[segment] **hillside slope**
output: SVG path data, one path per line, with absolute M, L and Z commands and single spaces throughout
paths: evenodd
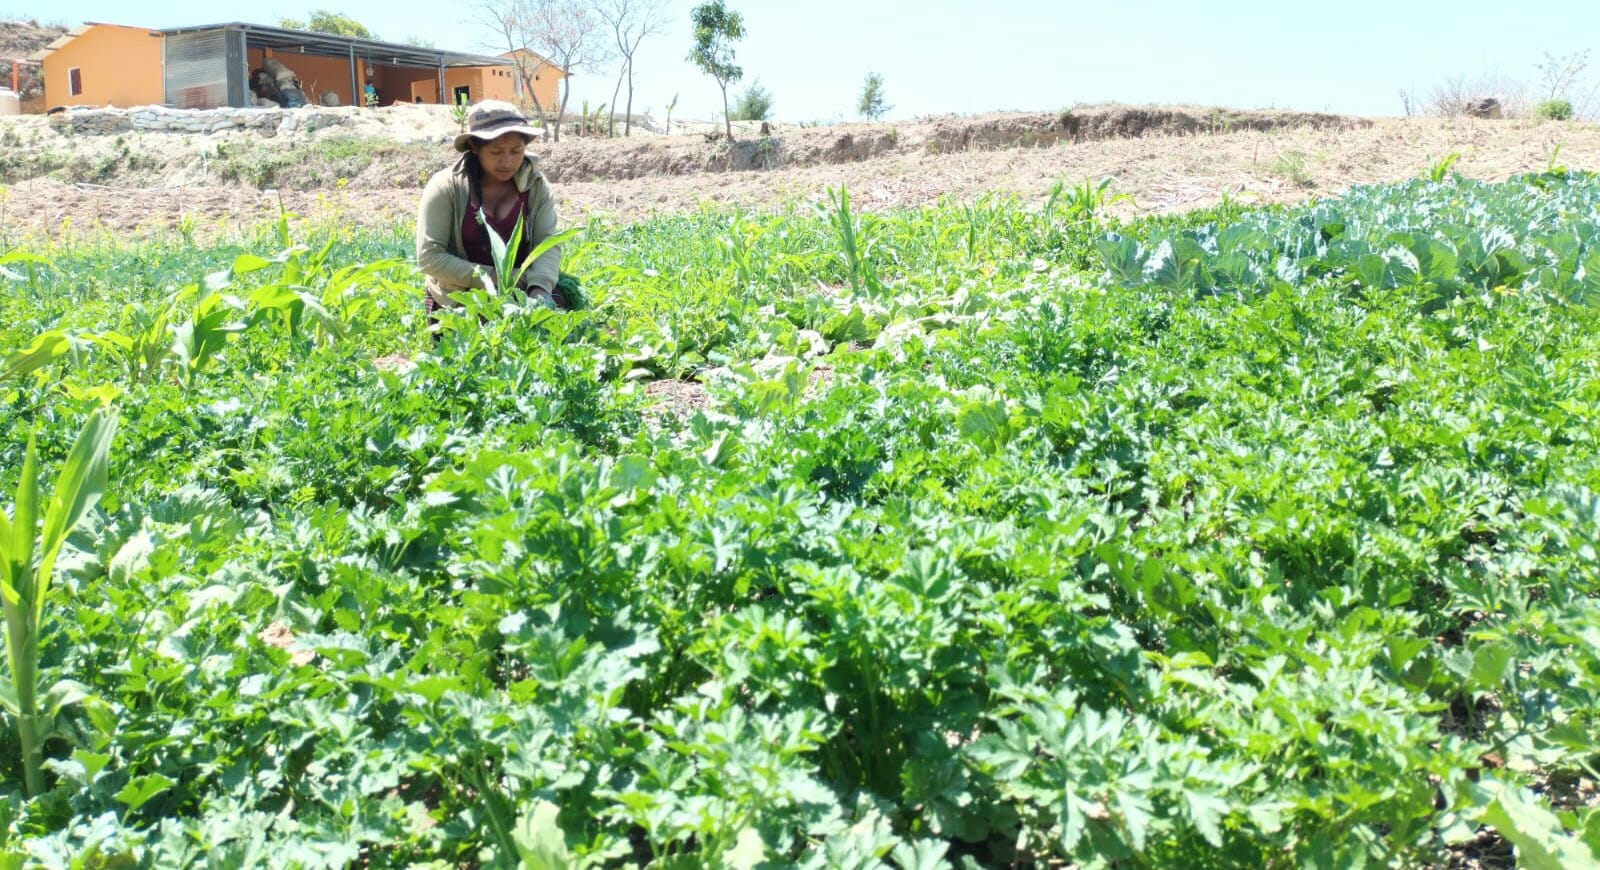
M 1413 177 L 1450 154 L 1460 155 L 1452 169 L 1474 178 L 1497 178 L 1559 164 L 1580 168 L 1600 167 L 1600 124 L 1452 119 L 1374 119 L 1285 112 L 1241 112 L 1201 107 L 1094 106 L 1058 113 L 1007 113 L 818 127 L 775 126 L 767 136 L 747 126 L 732 147 L 708 132 L 714 125 L 674 123 L 673 136 L 643 133 L 627 139 L 569 137 L 536 146 L 570 223 L 595 214 L 622 221 L 714 203 L 758 210 L 823 199 L 827 187 L 847 186 L 862 209 L 885 209 L 1001 193 L 1041 203 L 1053 184 L 1112 178 L 1112 189 L 1132 198 L 1117 207 L 1129 214 L 1201 207 L 1226 197 L 1249 202 L 1288 202 L 1335 194 L 1351 185 Z M 277 214 L 279 203 L 298 214 L 371 224 L 410 219 L 422 181 L 456 156 L 447 143 L 457 128 L 445 107 L 398 105 L 375 110 L 318 108 L 315 124 L 297 116 L 298 130 L 282 135 L 243 132 L 184 134 L 116 129 L 91 133 L 87 113 L 0 119 L 0 224 L 12 232 L 49 236 L 68 225 L 78 231 L 101 227 L 123 232 L 183 224 L 209 234 Z

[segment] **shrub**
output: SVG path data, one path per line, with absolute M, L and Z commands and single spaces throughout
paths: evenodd
M 875 72 L 868 72 L 858 102 L 857 110 L 863 116 L 872 120 L 878 120 L 893 107 L 886 101 L 883 91 L 883 76 Z
M 1540 102 L 1535 108 L 1533 114 L 1536 119 L 1543 120 L 1556 120 L 1563 121 L 1572 119 L 1574 112 L 1570 101 L 1563 99 L 1552 99 Z
M 757 79 L 740 96 L 731 111 L 731 120 L 761 121 L 769 120 L 774 100 L 770 94 Z

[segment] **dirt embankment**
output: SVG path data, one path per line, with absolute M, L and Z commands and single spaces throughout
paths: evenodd
M 554 181 L 591 181 L 706 172 L 796 169 L 909 155 L 934 155 L 997 150 L 1048 148 L 1065 143 L 1248 130 L 1361 128 L 1371 126 L 1371 120 L 1318 113 L 1237 111 L 1187 107 L 1159 108 L 1112 105 L 1073 109 L 1057 113 L 1009 113 L 940 117 L 899 124 L 862 123 L 815 128 L 785 127 L 766 135 L 739 133 L 731 147 L 715 131 L 698 137 L 651 138 L 619 143 L 612 139 L 589 149 L 569 141 L 553 149 L 548 173 Z
M 570 137 L 533 146 L 557 191 L 564 222 L 595 215 L 626 221 L 713 204 L 763 210 L 824 199 L 827 187 L 847 186 L 861 209 L 887 209 L 999 194 L 1040 202 L 1054 183 L 1111 178 L 1114 190 L 1132 197 L 1116 207 L 1125 214 L 1189 209 L 1228 198 L 1248 202 L 1290 202 L 1334 194 L 1351 185 L 1415 177 L 1449 154 L 1460 156 L 1452 168 L 1472 178 L 1498 178 L 1559 163 L 1576 168 L 1600 167 L 1600 125 L 1459 119 L 1378 119 L 1295 112 L 1108 105 L 1076 108 L 1064 113 L 1005 113 L 831 126 L 739 125 L 731 145 L 719 134 L 722 124 L 674 122 L 671 136 L 645 129 L 628 138 Z M 405 104 L 376 109 L 308 109 L 316 121 L 245 131 L 182 133 L 145 131 L 64 114 L 0 119 L 0 243 L 20 235 L 51 236 L 103 226 L 118 231 L 183 227 L 208 236 L 276 214 L 281 204 L 296 213 L 368 225 L 411 219 L 420 183 L 455 157 L 448 143 L 458 129 L 447 108 Z

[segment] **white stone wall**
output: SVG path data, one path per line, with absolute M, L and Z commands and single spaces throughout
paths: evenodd
M 156 105 L 128 108 L 93 108 L 69 109 L 51 114 L 49 118 L 51 125 L 76 133 L 105 134 L 133 131 L 160 133 L 205 134 L 233 131 L 251 131 L 268 137 L 352 123 L 351 109 L 306 108 L 224 108 L 205 110 L 177 109 Z

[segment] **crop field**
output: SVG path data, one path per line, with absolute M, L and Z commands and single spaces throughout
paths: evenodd
M 1112 220 L 1105 186 L 1062 186 L 1043 204 L 997 197 L 866 215 L 843 192 L 780 212 L 702 211 L 626 225 L 588 224 L 566 243 L 564 269 L 581 278 L 590 307 L 561 314 L 481 294 L 429 338 L 408 226 L 358 230 L 285 218 L 226 240 L 85 238 L 0 252 L 0 478 L 7 659 L 0 695 L 0 866 L 91 867 L 1120 867 L 1595 866 L 1600 849 L 1600 177 L 1559 167 L 1490 184 L 1452 174 L 1446 161 L 1418 178 L 1307 204 Z

